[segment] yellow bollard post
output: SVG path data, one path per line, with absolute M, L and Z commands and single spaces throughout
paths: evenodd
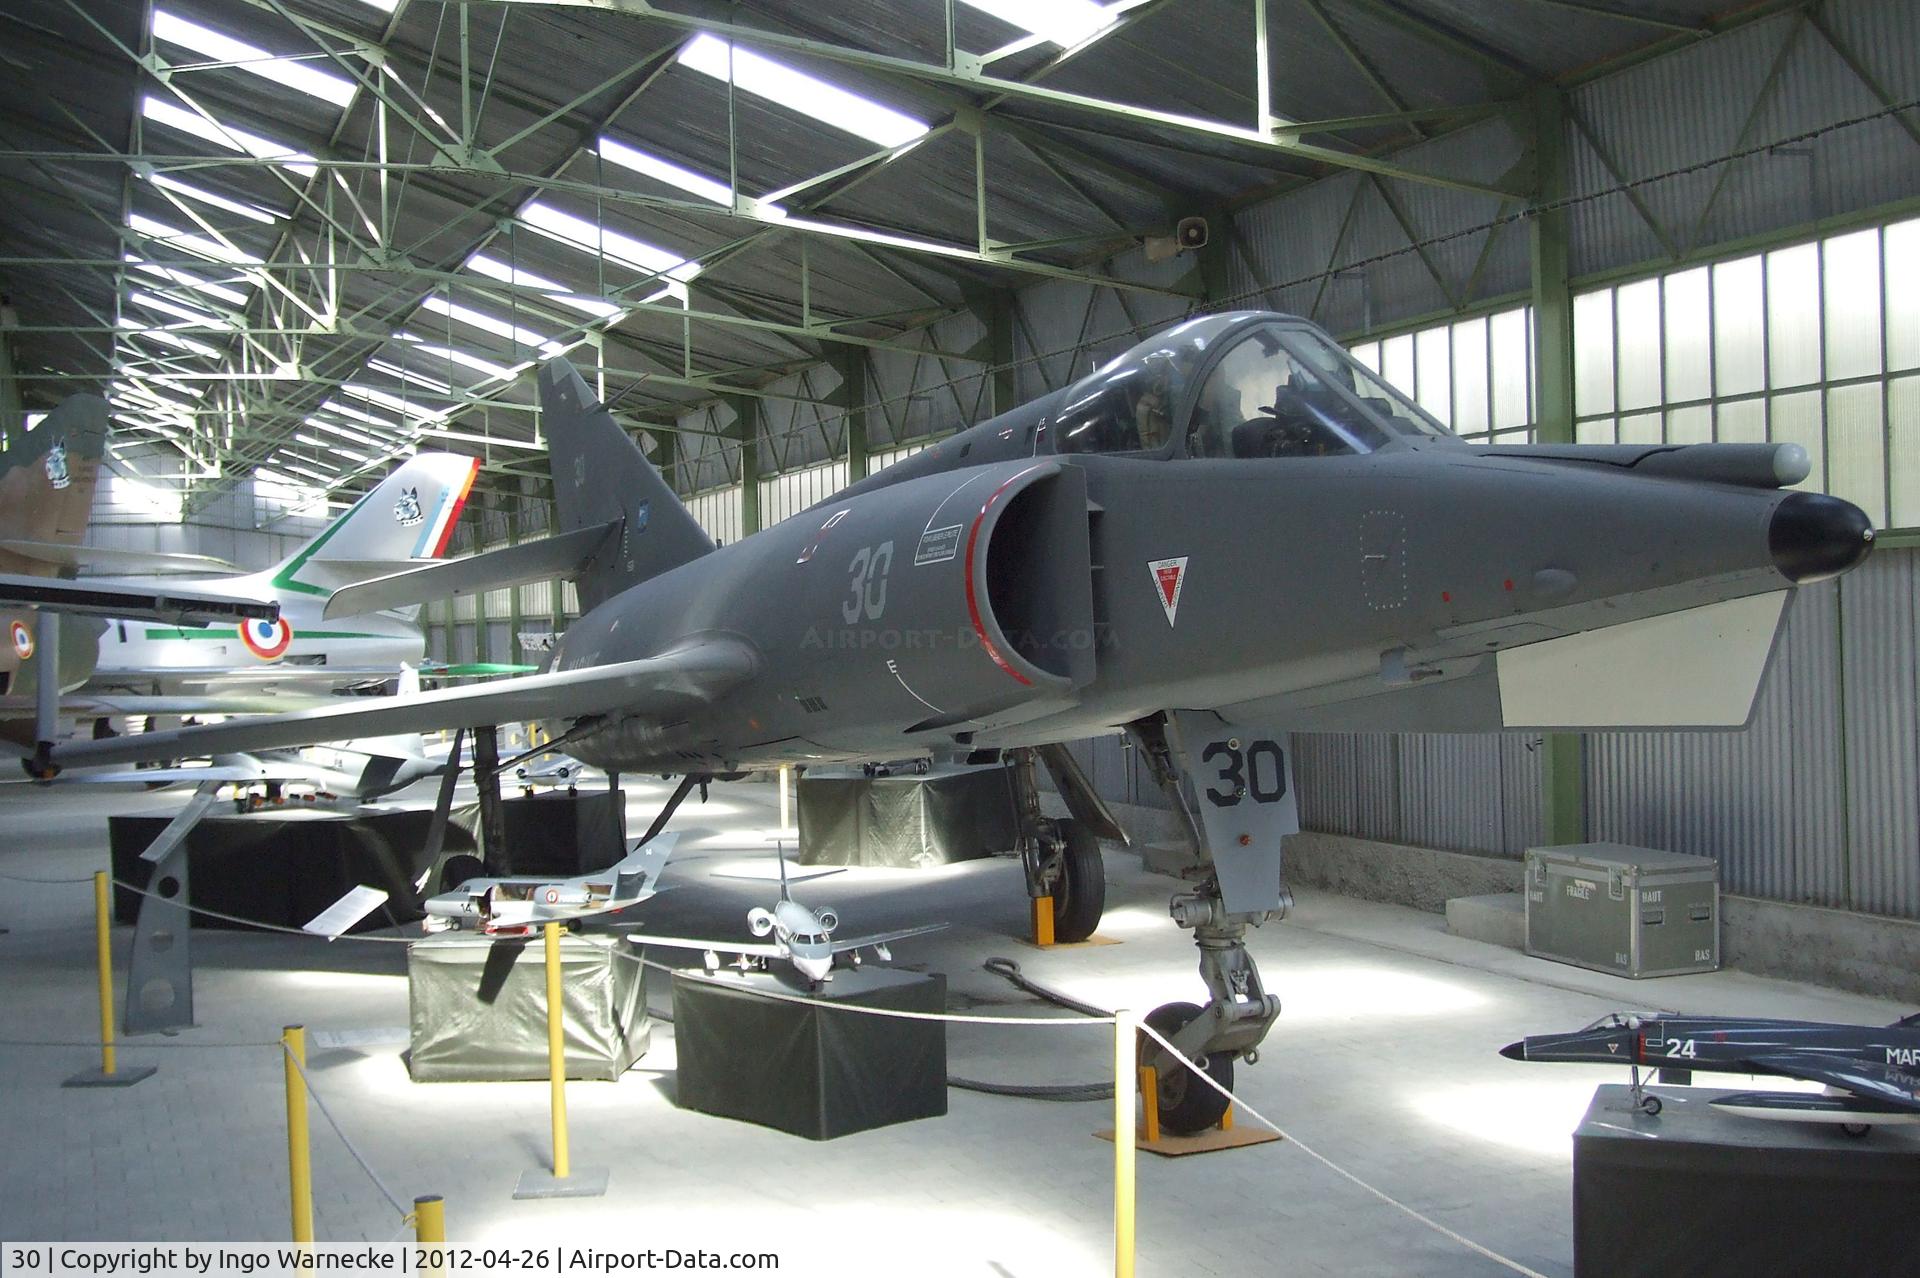
M 778 770 L 779 802 L 779 825 L 782 832 L 790 828 L 791 804 L 790 786 L 791 770 L 789 765 L 781 765 Z
M 1032 924 L 1033 942 L 1036 947 L 1045 948 L 1055 945 L 1053 898 L 1048 895 L 1032 899 Z
M 561 924 L 548 921 L 544 926 L 547 1007 L 553 1158 L 553 1175 L 556 1180 L 566 1180 L 570 1174 L 570 1163 L 565 1091 L 564 1022 L 560 951 Z
M 1135 1172 L 1136 1150 L 1135 1080 L 1137 1028 L 1134 1014 L 1124 1009 L 1115 1012 L 1114 1041 L 1114 1278 L 1133 1278 L 1135 1270 Z
M 116 1074 L 116 1054 L 114 1044 L 113 988 L 109 904 L 109 874 L 105 871 L 97 871 L 94 876 L 94 893 L 96 912 L 96 940 L 102 1052 L 101 1075 L 110 1077 Z
M 607 1168 L 575 1168 L 571 1166 L 565 1092 L 564 1013 L 561 950 L 562 925 L 557 922 L 544 923 L 545 962 L 553 1161 L 551 1175 L 536 1168 L 523 1173 L 513 1195 L 517 1199 L 538 1199 L 568 1197 L 595 1197 L 604 1195 L 610 1178 Z
M 123 1072 L 118 1069 L 115 1035 L 111 939 L 110 874 L 104 870 L 94 874 L 94 889 L 97 977 L 100 1019 L 101 1063 L 99 1071 L 87 1071 L 66 1080 L 63 1087 L 125 1087 L 136 1083 L 156 1072 L 152 1066 L 138 1066 Z
M 302 1070 L 305 1063 L 305 1045 L 304 1026 L 284 1027 L 282 1038 L 287 1114 L 291 1224 L 293 1242 L 314 1242 L 307 1098 Z
M 442 1243 L 446 1241 L 444 1217 L 444 1198 L 438 1195 L 415 1197 L 414 1202 L 414 1217 L 416 1242 L 422 1244 Z

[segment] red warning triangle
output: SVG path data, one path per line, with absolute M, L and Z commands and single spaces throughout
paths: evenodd
M 1150 561 L 1149 567 L 1164 611 L 1171 626 L 1175 623 L 1188 557 L 1181 557 Z

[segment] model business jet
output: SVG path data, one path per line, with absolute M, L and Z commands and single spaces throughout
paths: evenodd
M 1529 1036 L 1502 1049 L 1501 1054 L 1513 1060 L 1622 1064 L 1633 1066 L 1635 1099 L 1649 1115 L 1660 1112 L 1660 1099 L 1641 1090 L 1638 1070 L 1647 1067 L 1690 1075 L 1694 1071 L 1787 1077 L 1824 1084 L 1825 1094 L 1755 1090 L 1712 1098 L 1714 1107 L 1756 1118 L 1837 1124 L 1849 1135 L 1864 1135 L 1873 1123 L 1920 1123 L 1920 1013 L 1881 1027 L 1769 1019 L 1614 1013 L 1575 1033 Z
M 652 946 L 700 951 L 708 973 L 718 970 L 721 954 L 736 956 L 744 966 L 753 963 L 764 970 L 771 961 L 786 961 L 815 989 L 829 979 L 837 956 L 846 955 L 857 967 L 859 950 L 871 949 L 882 962 L 891 962 L 890 943 L 944 929 L 941 923 L 860 936 L 836 938 L 833 934 L 840 920 L 832 908 L 811 909 L 793 900 L 786 874 L 784 849 L 778 849 L 780 896 L 771 908 L 754 906 L 745 916 L 752 935 L 772 939 L 763 943 L 688 939 L 638 932 L 629 934 L 628 941 L 643 948 Z
M 341 589 L 328 607 L 352 611 L 561 575 L 576 581 L 583 613 L 556 645 L 548 672 L 484 685 L 40 751 L 34 769 L 420 730 L 541 720 L 574 758 L 609 771 L 669 773 L 691 781 L 783 764 L 890 759 L 958 750 L 1009 764 L 1029 894 L 1052 899 L 1062 940 L 1091 933 L 1105 901 L 1098 839 L 1126 837 L 1061 743 L 1122 730 L 1135 736 L 1193 846 L 1170 914 L 1193 933 L 1210 999 L 1157 1012 L 1177 1047 L 1223 1083 L 1279 1016 L 1244 943 L 1246 929 L 1283 912 L 1282 839 L 1299 828 L 1289 734 L 1301 731 L 1525 731 L 1744 725 L 1795 586 L 1846 572 L 1869 553 L 1873 530 L 1861 509 L 1827 495 L 1787 490 L 1810 473 L 1804 449 L 1779 444 L 1468 446 L 1303 319 L 1240 311 L 1193 319 L 1147 339 L 1074 384 L 972 427 L 756 535 L 718 549 L 577 373 L 557 358 L 538 373 L 559 529 L 557 536 Z M 1165 1060 L 1161 1117 L 1172 1131 L 1199 1131 L 1225 1106 Z M 1046 765 L 1073 816 L 1044 818 L 1035 773 Z

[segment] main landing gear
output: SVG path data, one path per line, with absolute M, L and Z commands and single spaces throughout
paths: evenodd
M 1054 745 L 1008 750 L 1006 760 L 1013 789 L 1019 834 L 1017 848 L 1024 867 L 1030 899 L 1052 898 L 1053 934 L 1055 942 L 1076 942 L 1090 939 L 1099 924 L 1105 905 L 1105 879 L 1099 843 L 1102 836 L 1125 845 L 1127 837 L 1063 745 Z M 1058 819 L 1045 817 L 1041 811 L 1035 762 L 1043 762 L 1072 815 Z
M 1209 1001 L 1202 1007 L 1186 1002 L 1167 1003 L 1148 1014 L 1144 1021 L 1223 1088 L 1231 1089 L 1235 1059 L 1257 1060 L 1257 1048 L 1280 1013 L 1279 997 L 1266 992 L 1245 942 L 1246 927 L 1286 916 L 1292 898 L 1281 884 L 1281 840 L 1299 829 L 1289 755 L 1279 735 L 1225 722 L 1218 715 L 1175 712 L 1130 724 L 1156 779 L 1185 823 L 1193 846 L 1179 873 L 1195 886 L 1171 899 L 1168 911 L 1177 925 L 1192 932 Z M 1169 1132 L 1188 1135 L 1218 1124 L 1231 1101 L 1152 1039 L 1141 1036 L 1139 1062 L 1156 1068 L 1161 1124 Z

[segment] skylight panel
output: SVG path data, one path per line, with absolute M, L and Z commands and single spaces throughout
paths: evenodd
M 732 193 L 726 184 L 608 137 L 600 137 L 597 146 L 598 154 L 605 160 L 724 207 L 731 207 L 733 203 Z
M 600 318 L 612 318 L 625 314 L 623 308 L 600 299 L 573 294 L 567 291 L 564 285 L 481 253 L 477 253 L 466 262 L 468 268 L 484 276 L 512 285 L 543 290 L 552 302 Z
M 367 366 L 371 369 L 443 395 L 448 395 L 453 392 L 449 384 L 423 375 L 399 365 L 378 359 L 370 359 Z
M 234 327 L 231 323 L 213 314 L 175 303 L 147 292 L 135 291 L 129 294 L 129 300 L 148 309 L 171 315 L 192 324 L 213 328 L 230 329 Z
M 220 352 L 201 342 L 141 323 L 123 315 L 115 325 L 130 337 L 148 339 L 204 357 L 219 360 L 222 356 Z
M 416 418 L 427 421 L 436 421 L 448 415 L 446 409 L 429 409 L 400 397 L 381 390 L 356 383 L 345 383 L 339 388 L 346 394 L 399 414 L 404 418 Z
M 295 433 L 295 442 L 323 450 L 330 456 L 343 457 L 362 465 L 369 463 L 371 458 L 342 447 L 337 441 L 318 438 L 304 433 Z
M 1091 0 L 961 0 L 967 5 L 1001 20 L 1006 23 L 1064 47 L 1078 45 L 1112 24 L 1117 16 Z
M 144 236 L 207 259 L 241 265 L 263 265 L 263 259 L 229 247 L 213 239 L 181 230 L 138 213 L 129 215 L 129 227 Z
M 177 193 L 187 199 L 227 211 L 264 225 L 275 225 L 281 220 L 280 216 L 254 205 L 226 197 L 174 178 L 165 173 L 142 174 L 154 185 Z
M 452 303 L 436 295 L 429 295 L 421 304 L 423 309 L 519 344 L 536 348 L 549 355 L 560 353 L 561 345 L 553 339 L 510 322 L 456 303 Z
M 153 38 L 199 53 L 214 61 L 233 64 L 232 69 L 251 74 L 328 102 L 342 108 L 352 101 L 358 86 L 351 80 L 318 70 L 305 61 L 281 56 L 238 40 L 173 13 L 155 9 L 152 20 Z
M 326 411 L 342 416 L 394 435 L 405 435 L 407 431 L 406 427 L 366 412 L 349 404 L 344 404 L 334 400 L 330 400 L 321 406 Z
M 154 265 L 131 253 L 123 253 L 123 259 L 137 271 L 148 276 L 197 292 L 201 292 L 235 306 L 244 306 L 248 296 L 239 290 L 215 282 L 203 280 L 188 273 Z
M 601 256 L 647 273 L 668 275 L 683 282 L 689 281 L 701 273 L 701 266 L 678 255 L 619 232 L 601 227 L 590 221 L 536 200 L 521 208 L 520 217 L 530 228 L 579 250 Z
M 453 347 L 429 343 L 417 335 L 404 332 L 397 335 L 399 339 L 408 343 L 416 350 L 436 356 L 452 364 L 480 372 L 488 379 L 506 380 L 514 376 L 514 370 Z
M 250 155 L 256 158 L 280 161 L 291 171 L 310 177 L 317 171 L 312 156 L 266 138 L 229 125 L 215 123 L 196 113 L 151 95 L 144 95 L 141 106 L 143 117 L 226 149 Z
M 838 129 L 887 147 L 898 147 L 927 134 L 928 125 L 820 79 L 704 33 L 690 42 L 678 57 L 683 65 L 727 83 L 730 57 L 732 79 L 736 87 Z
M 387 446 L 387 442 L 325 419 L 316 414 L 303 418 L 303 424 L 318 430 L 332 434 L 364 446 L 383 448 Z

